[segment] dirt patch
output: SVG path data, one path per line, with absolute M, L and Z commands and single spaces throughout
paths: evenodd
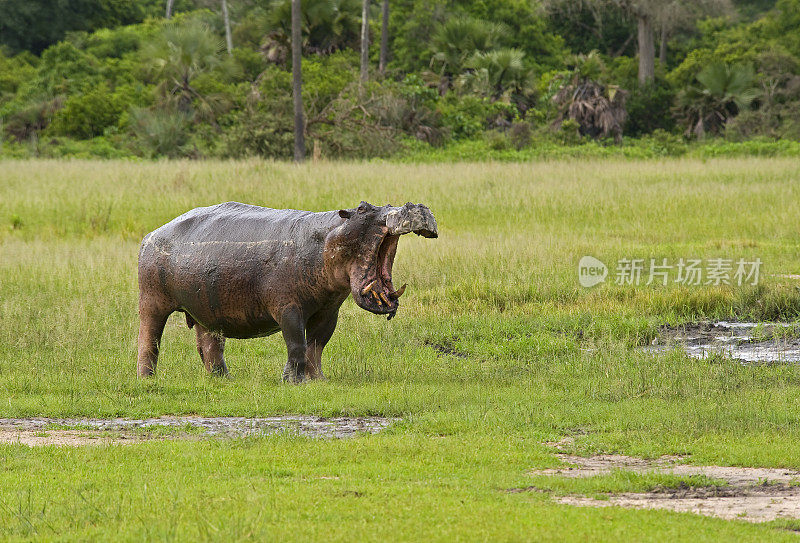
M 10 430 L 6 428 L 0 428 L 0 444 L 17 443 L 30 446 L 43 446 L 47 445 L 64 446 L 105 445 L 116 443 L 127 443 L 131 444 L 145 440 L 147 437 L 129 434 L 110 435 L 74 430 L 53 430 L 41 431 L 19 430 Z
M 622 494 L 613 496 L 606 500 L 602 500 L 586 497 L 569 496 L 556 498 L 557 502 L 569 505 L 579 506 L 602 507 L 615 506 L 645 509 L 665 509 L 678 512 L 686 512 L 732 520 L 738 519 L 753 522 L 764 522 L 779 519 L 800 519 L 800 493 L 796 488 L 782 492 L 764 488 L 762 494 L 751 492 L 745 495 L 733 496 L 676 497 L 655 492 Z
M 378 417 L 345 417 L 283 416 L 257 418 L 227 417 L 166 416 L 157 418 L 141 419 L 39 418 L 15 419 L 0 419 L 0 443 L 19 443 L 31 446 L 49 445 L 66 446 L 78 446 L 96 444 L 131 444 L 152 439 L 195 439 L 216 437 L 231 438 L 287 433 L 316 438 L 348 438 L 364 433 L 374 434 L 386 428 L 397 419 Z
M 658 335 L 651 345 L 641 348 L 647 352 L 658 353 L 680 348 L 693 358 L 704 359 L 713 355 L 726 357 L 746 363 L 800 363 L 800 326 L 792 323 L 758 323 L 718 321 L 683 324 L 676 327 L 662 326 Z
M 755 522 L 761 522 L 783 518 L 800 519 L 800 472 L 786 469 L 721 466 L 696 466 L 682 463 L 685 458 L 677 456 L 665 456 L 655 459 L 645 459 L 621 455 L 598 455 L 590 457 L 581 457 L 565 454 L 558 454 L 559 459 L 571 465 L 558 468 L 534 470 L 529 474 L 538 476 L 589 477 L 607 474 L 615 470 L 621 470 L 639 473 L 657 473 L 681 476 L 701 476 L 723 481 L 725 485 L 700 487 L 660 488 L 646 493 L 626 493 L 609 495 L 607 499 L 599 499 L 583 496 L 566 496 L 553 498 L 558 502 L 570 505 L 600 507 L 616 506 L 689 512 L 728 519 L 739 519 Z

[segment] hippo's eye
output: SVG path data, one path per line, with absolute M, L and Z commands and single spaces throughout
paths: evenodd
M 362 204 L 358 208 L 358 212 L 361 213 L 366 213 L 368 210 L 367 206 L 366 206 Z

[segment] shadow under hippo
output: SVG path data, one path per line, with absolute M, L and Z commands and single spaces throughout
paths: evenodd
M 229 374 L 224 358 L 225 339 L 262 337 L 281 331 L 287 346 L 288 360 L 283 373 L 283 381 L 294 382 L 323 377 L 321 362 L 322 351 L 334 332 L 341 304 L 351 293 L 357 305 L 375 314 L 395 315 L 406 284 L 396 290 L 392 283 L 392 267 L 400 235 L 412 232 L 428 238 L 438 238 L 436 220 L 425 205 L 408 203 L 401 207 L 377 207 L 363 201 L 356 209 L 322 212 L 279 210 L 232 202 L 191 210 L 145 236 L 139 252 L 139 297 L 138 376 L 149 376 L 155 372 L 161 338 L 168 316 L 175 311 L 184 312 L 189 328 L 195 327 L 198 351 L 207 371 L 222 375 Z

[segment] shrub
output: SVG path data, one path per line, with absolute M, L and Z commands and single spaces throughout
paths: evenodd
M 556 134 L 559 142 L 566 145 L 574 145 L 581 142 L 580 125 L 575 119 L 567 119 L 562 121 Z
M 136 26 L 125 26 L 120 28 L 110 29 L 101 29 L 87 36 L 84 45 L 84 50 L 88 53 L 100 59 L 107 58 L 119 58 L 128 53 L 134 52 L 140 47 L 142 36 L 142 31 Z
M 518 151 L 530 145 L 532 137 L 532 132 L 530 124 L 526 122 L 514 122 L 508 131 L 508 136 L 511 143 Z
M 442 116 L 442 123 L 447 128 L 454 139 L 471 138 L 489 128 L 510 124 L 516 113 L 513 106 L 499 102 L 493 102 L 489 99 L 471 95 L 459 97 L 450 92 L 444 99 L 439 101 L 438 109 Z
M 257 52 L 252 50 L 236 47 L 233 51 L 233 56 L 235 61 L 239 67 L 239 70 L 247 80 L 252 81 L 256 79 L 264 70 L 267 65 L 261 55 Z
M 186 156 L 191 153 L 185 147 L 189 140 L 188 126 L 191 118 L 184 113 L 162 109 L 153 110 L 141 109 L 136 109 L 131 112 L 130 127 L 135 137 L 135 147 L 138 153 L 148 158 L 163 156 L 172 157 Z
M 656 156 L 679 156 L 685 154 L 687 150 L 686 143 L 683 138 L 679 136 L 661 129 L 656 129 L 650 134 L 643 137 L 639 140 L 638 145 L 649 150 Z
M 242 112 L 235 117 L 231 126 L 222 137 L 218 151 L 219 155 L 226 158 L 235 158 L 251 156 L 259 156 L 271 158 L 288 159 L 292 157 L 293 147 L 293 120 L 289 113 L 291 109 L 291 102 L 287 99 L 277 101 L 284 107 L 250 109 Z
M 18 109 L 7 118 L 3 128 L 8 135 L 21 142 L 37 136 L 38 133 L 48 127 L 52 120 L 54 115 L 62 105 L 63 101 L 62 97 L 51 98 L 47 97 L 43 97 L 32 101 Z
M 743 141 L 761 136 L 770 138 L 800 140 L 800 102 L 791 102 L 783 104 L 774 104 L 762 107 L 754 111 L 745 111 L 729 121 L 725 127 L 725 138 L 734 141 Z
M 657 81 L 653 84 L 634 88 L 626 103 L 628 115 L 624 131 L 626 136 L 638 137 L 658 130 L 670 132 L 675 129 L 675 122 L 670 112 L 676 95 L 664 81 Z
M 63 108 L 55 113 L 50 129 L 52 133 L 86 139 L 103 134 L 104 130 L 109 126 L 116 125 L 125 106 L 121 99 L 110 92 L 105 82 L 84 94 L 73 95 L 64 102 Z
M 34 76 L 36 70 L 34 65 L 37 60 L 29 54 L 22 54 L 9 58 L 4 55 L 0 51 L 0 103 L 3 102 L 6 96 L 13 96 L 24 82 L 30 79 Z
M 99 64 L 96 58 L 81 51 L 70 43 L 62 42 L 47 49 L 42 55 L 37 71 L 36 81 L 32 82 L 38 91 L 56 94 L 80 91 L 93 87 L 100 82 Z
M 512 145 L 510 140 L 506 133 L 498 130 L 492 130 L 485 132 L 484 139 L 488 148 L 492 150 L 499 151 L 511 149 Z

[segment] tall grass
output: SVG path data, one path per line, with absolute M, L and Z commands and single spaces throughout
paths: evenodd
M 692 453 L 694 460 L 800 468 L 799 369 L 793 366 L 744 366 L 726 359 L 692 360 L 679 352 L 651 355 L 635 349 L 652 341 L 660 324 L 705 319 L 797 320 L 800 302 L 796 280 L 773 276 L 800 272 L 797 218 L 800 214 L 800 166 L 790 159 L 683 159 L 642 162 L 607 161 L 461 164 L 313 163 L 300 166 L 268 162 L 174 162 L 0 161 L 0 416 L 137 416 L 176 413 L 243 415 L 294 413 L 403 416 L 403 421 L 383 436 L 323 444 L 277 438 L 236 444 L 150 443 L 129 450 L 35 451 L 0 445 L 0 534 L 6 537 L 111 537 L 120 525 L 134 538 L 169 539 L 266 537 L 291 533 L 314 537 L 319 525 L 341 538 L 353 532 L 367 538 L 429 536 L 518 538 L 524 528 L 537 538 L 605 536 L 603 513 L 556 508 L 539 497 L 503 494 L 498 488 L 527 485 L 526 468 L 555 463 L 540 443 L 566 435 L 578 436 L 576 451 L 618 451 L 641 454 Z M 281 337 L 227 342 L 226 355 L 234 380 L 207 377 L 194 348 L 194 335 L 176 315 L 167 324 L 157 378 L 140 382 L 135 376 L 136 256 L 140 237 L 186 210 L 229 200 L 282 208 L 322 210 L 356 206 L 363 199 L 375 204 L 421 202 L 433 209 L 439 223 L 440 239 L 401 238 L 394 274 L 396 284 L 410 283 L 397 318 L 388 322 L 347 302 L 322 364 L 330 381 L 294 387 L 279 384 L 286 352 Z M 760 258 L 763 263 L 759 286 L 614 286 L 613 263 L 622 258 Z M 776 532 L 648 512 L 613 512 L 622 532 L 657 539 L 689 521 L 695 534 L 762 537 Z M 583 255 L 593 255 L 613 267 L 606 283 L 588 290 L 578 285 L 577 264 Z M 236 521 L 207 527 L 217 506 Z M 358 505 L 350 491 L 367 492 L 369 506 Z M 654 480 L 634 477 L 631 489 L 654 484 Z M 483 511 L 483 527 L 466 511 Z M 175 521 L 159 517 L 160 501 Z M 432 532 L 424 518 L 444 528 Z M 239 509 L 224 500 L 241 500 Z

